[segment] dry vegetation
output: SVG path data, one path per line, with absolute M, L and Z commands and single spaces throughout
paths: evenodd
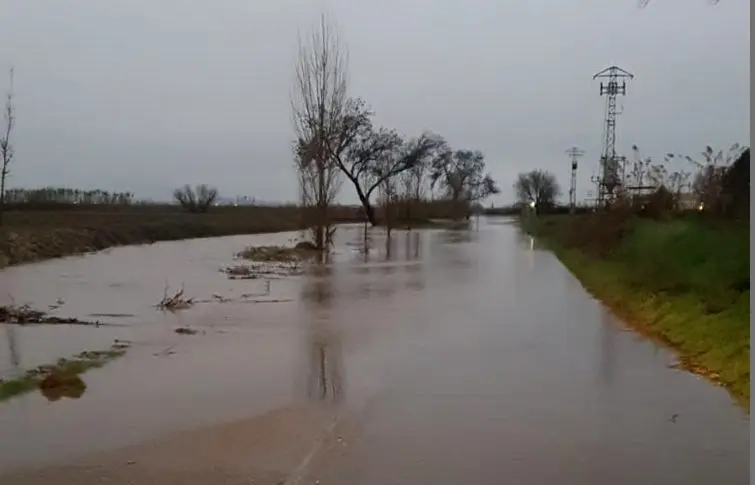
M 298 245 L 294 247 L 274 246 L 252 246 L 245 249 L 236 255 L 240 258 L 260 262 L 289 262 L 294 263 L 303 261 L 313 256 L 315 250 L 306 245 L 302 247 Z
M 80 320 L 77 318 L 52 316 L 48 315 L 44 312 L 36 310 L 27 305 L 15 306 L 11 304 L 6 306 L 0 306 L 0 323 L 21 325 L 42 324 L 57 324 L 80 325 L 98 326 L 103 325 L 98 321 L 93 322 Z
M 239 264 L 228 267 L 223 270 L 228 276 L 229 279 L 262 279 L 266 280 L 283 278 L 291 276 L 303 275 L 304 271 L 300 261 L 279 262 L 277 261 L 269 261 L 267 262 L 254 262 L 250 264 Z
M 169 294 L 168 286 L 166 285 L 162 299 L 157 303 L 156 307 L 162 310 L 173 311 L 187 309 L 193 306 L 195 302 L 193 298 L 184 297 L 184 288 L 183 286 L 173 294 Z

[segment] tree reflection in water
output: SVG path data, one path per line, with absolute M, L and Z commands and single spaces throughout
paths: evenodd
M 20 357 L 17 343 L 15 326 L 11 324 L 4 324 L 9 353 L 11 375 L 6 377 L 14 378 L 19 376 L 21 374 L 20 367 Z
M 339 402 L 343 397 L 343 383 L 342 356 L 340 338 L 332 321 L 333 293 L 331 274 L 332 268 L 320 265 L 314 269 L 304 287 L 304 300 L 309 307 L 307 312 L 311 319 L 307 335 L 309 351 L 307 386 L 307 397 L 322 401 Z

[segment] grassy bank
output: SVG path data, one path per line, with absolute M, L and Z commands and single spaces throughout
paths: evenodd
M 577 216 L 550 216 L 523 222 L 528 231 L 547 244 L 592 294 L 604 302 L 638 331 L 663 341 L 678 351 L 681 366 L 725 386 L 740 403 L 749 403 L 749 295 L 749 226 L 741 223 L 711 223 L 692 216 L 667 222 L 610 215 L 581 215 Z

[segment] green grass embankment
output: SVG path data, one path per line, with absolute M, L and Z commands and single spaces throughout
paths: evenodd
M 725 222 L 711 223 L 692 217 L 669 221 L 661 221 L 605 215 L 586 215 L 582 216 L 551 216 L 523 222 L 526 229 L 552 249 L 561 260 L 592 294 L 602 301 L 637 331 L 661 340 L 678 352 L 681 367 L 702 375 L 723 386 L 742 404 L 749 404 L 750 389 L 749 266 L 749 227 L 745 223 Z

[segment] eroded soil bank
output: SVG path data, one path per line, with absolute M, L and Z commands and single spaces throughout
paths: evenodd
M 748 483 L 748 419 L 722 388 L 674 367 L 674 355 L 618 324 L 583 288 L 550 252 L 541 251 L 509 224 L 483 220 L 477 231 L 432 230 L 397 232 L 389 243 L 375 230 L 365 251 L 359 227 L 339 229 L 333 263 L 321 269 L 273 280 L 268 292 L 262 279 L 230 279 L 223 269 L 239 262 L 232 256 L 250 245 L 283 245 L 297 235 L 245 236 L 118 248 L 109 253 L 12 268 L 0 274 L 0 280 L 19 301 L 40 304 L 62 298 L 66 315 L 121 314 L 118 327 L 72 327 L 68 338 L 64 328 L 17 327 L 16 354 L 27 364 L 56 352 L 75 353 L 75 345 L 92 346 L 95 339 L 127 339 L 133 344 L 125 356 L 83 375 L 88 390 L 78 399 L 53 402 L 33 393 L 0 405 L 0 482 L 24 484 L 55 483 L 273 483 L 373 484 L 394 483 L 501 483 L 503 472 L 510 483 L 673 484 Z M 183 285 L 185 294 L 203 302 L 179 312 L 161 312 L 154 307 L 165 291 L 166 279 L 173 290 Z M 245 303 L 242 293 L 269 294 Z M 177 335 L 175 328 L 192 328 L 197 334 Z

